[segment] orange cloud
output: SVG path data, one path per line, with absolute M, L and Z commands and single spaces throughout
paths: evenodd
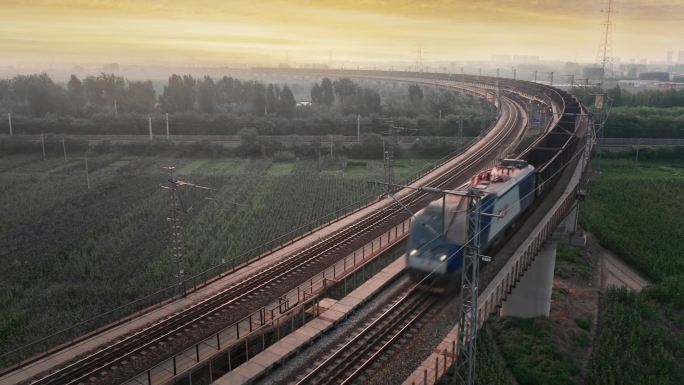
M 285 1 L 281 0 L 186 1 L 172 0 L 143 1 L 123 0 L 35 0 L 30 2 L 6 0 L 0 4 L 0 47 L 5 63 L 50 60 L 65 62 L 99 62 L 112 61 L 135 64 L 167 64 L 180 65 L 187 63 L 214 65 L 242 63 L 247 64 L 275 64 L 288 58 L 292 62 L 327 62 L 329 55 L 336 61 L 413 61 L 418 44 L 423 46 L 425 60 L 453 60 L 486 59 L 497 53 L 537 55 L 548 59 L 592 61 L 594 57 L 600 34 L 601 5 L 589 0 L 566 1 L 554 0 L 521 1 L 503 0 L 458 1 L 448 0 L 334 0 Z M 641 1 L 621 0 L 618 4 L 614 38 L 615 56 L 663 58 L 666 50 L 684 49 L 684 3 L 664 0 Z

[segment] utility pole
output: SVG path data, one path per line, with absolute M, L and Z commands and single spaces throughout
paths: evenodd
M 513 75 L 513 80 L 517 80 L 517 69 L 515 68 L 514 67 L 512 71 Z
M 334 144 L 333 135 L 330 135 L 330 152 L 331 160 L 334 159 Z
M 174 176 L 175 167 L 167 167 L 169 174 L 168 183 L 169 181 L 170 201 L 170 216 L 166 219 L 169 221 L 171 228 L 171 246 L 173 251 L 176 270 L 177 290 L 180 295 L 185 296 L 186 291 L 185 286 L 184 273 L 182 257 L 182 242 L 180 230 L 181 230 L 180 205 L 178 193 L 178 185 Z
M 185 275 L 182 250 L 181 223 L 181 210 L 185 211 L 182 200 L 179 195 L 179 187 L 190 187 L 209 190 L 215 189 L 197 185 L 176 179 L 174 174 L 175 166 L 162 167 L 167 170 L 169 175 L 168 180 L 169 186 L 159 186 L 170 191 L 170 216 L 166 218 L 169 221 L 171 229 L 171 246 L 173 251 L 176 270 L 177 290 L 180 295 L 185 296 L 186 294 L 185 281 L 184 277 Z
M 115 117 L 119 118 L 118 117 L 118 108 L 117 101 L 118 100 L 114 99 L 114 109 Z
M 12 119 L 11 114 L 12 113 L 8 112 L 9 131 L 9 135 L 12 136 L 13 136 Z
M 549 85 L 552 86 L 553 86 L 554 74 L 554 73 L 552 70 L 550 73 L 550 81 Z
M 166 132 L 166 137 L 168 141 L 170 138 L 169 121 L 169 114 L 167 113 L 165 114 Z
M 423 72 L 423 68 L 422 49 L 422 42 L 420 42 L 418 48 L 416 60 L 416 68 L 417 68 L 416 72 Z
M 386 138 L 383 138 L 383 155 L 384 177 L 385 182 L 387 185 L 387 193 L 390 194 L 391 190 L 390 186 L 393 182 L 394 167 L 393 166 L 395 146 L 398 146 L 397 134 L 401 131 L 410 131 L 415 132 L 418 130 L 395 126 L 394 121 L 389 120 L 385 122 L 389 125 L 388 131 L 383 132 Z
M 64 160 L 66 163 L 67 159 L 65 143 L 65 140 L 63 135 L 61 139 L 63 150 Z
M 152 141 L 153 139 L 152 124 L 151 120 L 151 116 L 149 114 L 148 116 L 148 124 L 149 136 L 149 140 Z
M 639 163 L 638 162 L 638 158 L 639 154 L 640 144 L 641 138 L 637 139 L 636 153 L 635 158 L 635 162 Z
M 87 189 L 89 190 L 91 186 L 90 185 L 89 175 L 88 160 L 87 155 L 85 158 L 85 171 L 86 175 Z
M 534 83 L 538 82 L 537 81 L 537 78 L 538 72 L 536 69 L 534 72 Z
M 46 153 L 45 146 L 44 135 L 45 134 L 41 133 L 41 137 L 42 151 L 42 156 L 43 160 L 46 160 Z
M 500 76 L 500 69 L 498 68 L 496 68 L 496 77 L 499 78 Z
M 357 142 L 360 143 L 360 114 L 357 114 Z
M 570 74 L 569 77 L 570 75 L 570 85 L 571 89 L 574 88 L 575 76 L 574 74 Z

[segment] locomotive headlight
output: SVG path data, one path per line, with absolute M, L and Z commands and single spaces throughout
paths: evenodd
M 447 259 L 447 255 L 445 254 L 444 254 L 442 255 L 441 255 L 439 259 L 441 261 L 439 262 L 443 262 Z
M 409 256 L 413 257 L 417 255 L 418 254 L 418 250 L 416 249 L 414 249 L 409 252 Z

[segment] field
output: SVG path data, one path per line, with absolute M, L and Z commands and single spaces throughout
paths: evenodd
M 505 317 L 487 325 L 492 328 L 492 333 L 506 363 L 518 384 L 525 385 L 543 385 L 547 384 L 562 385 L 570 385 L 575 384 L 574 377 L 579 374 L 579 369 L 571 362 L 558 353 L 553 338 L 553 322 L 548 319 L 540 318 L 525 319 L 510 317 Z
M 483 329 L 479 331 L 477 339 L 477 358 L 476 381 L 476 385 L 512 385 L 516 383 L 515 380 L 507 369 L 505 360 L 501 356 L 491 331 L 492 327 L 488 322 Z
M 0 357 L 0 364 L 7 364 L 172 294 L 175 270 L 169 243 L 169 192 L 159 187 L 168 178 L 161 166 L 175 165 L 178 178 L 217 189 L 213 191 L 187 189 L 183 193 L 182 231 L 186 274 L 192 275 L 223 263 L 228 267 L 235 261 L 241 261 L 332 219 L 376 197 L 380 188 L 366 181 L 382 179 L 382 161 L 350 159 L 347 169 L 330 165 L 321 170 L 317 161 L 301 160 L 275 163 L 266 159 L 171 159 L 108 154 L 89 157 L 88 164 L 91 189 L 87 188 L 84 158 L 51 158 L 47 160 L 23 155 L 0 157 L 0 298 L 0 352 L 9 352 L 28 343 L 74 325 L 78 326 L 41 344 Z M 430 163 L 429 159 L 399 159 L 396 168 L 398 177 L 407 177 Z M 80 322 L 145 296 L 147 300 L 121 309 L 97 320 L 79 325 Z
M 624 160 L 612 160 L 602 162 L 602 175 L 590 184 L 589 193 L 583 212 L 585 227 L 594 234 L 604 246 L 616 252 L 656 284 L 638 294 L 616 289 L 610 289 L 603 299 L 598 341 L 593 354 L 588 380 L 590 384 L 602 385 L 623 384 L 680 384 L 684 383 L 684 296 L 684 207 L 684 165 L 680 162 L 660 162 L 636 163 Z

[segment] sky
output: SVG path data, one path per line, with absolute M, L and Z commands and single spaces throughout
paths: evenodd
M 488 60 L 494 55 L 535 55 L 544 60 L 591 62 L 596 60 L 604 17 L 602 1 L 580 0 L 333 0 L 246 0 L 0 0 L 0 65 L 20 66 L 33 64 L 82 65 L 116 62 L 125 65 L 161 65 L 215 66 L 332 63 L 415 62 L 420 46 L 423 62 Z M 615 24 L 613 28 L 613 54 L 624 61 L 643 58 L 653 61 L 664 61 L 668 50 L 676 52 L 684 49 L 684 0 L 616 0 Z

